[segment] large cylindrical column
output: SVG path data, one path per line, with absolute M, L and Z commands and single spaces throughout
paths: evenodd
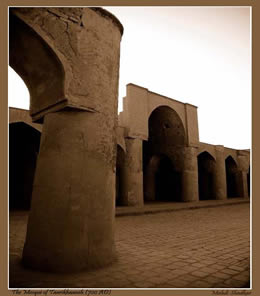
M 216 199 L 219 200 L 223 200 L 227 199 L 227 193 L 226 176 L 226 172 L 224 154 L 224 146 L 219 145 L 215 147 L 216 155 L 216 164 L 214 168 L 214 190 L 216 195 Z
M 103 139 L 104 134 L 102 121 L 104 121 L 103 114 L 72 111 L 62 111 L 46 115 L 42 134 L 40 150 L 34 184 L 31 211 L 28 224 L 26 242 L 24 247 L 23 258 L 25 265 L 43 270 L 66 271 L 78 270 L 105 265 L 112 261 L 115 257 L 114 236 L 114 216 L 115 176 L 112 165 L 112 158 L 113 150 L 111 146 L 104 146 Z M 107 144 L 112 144 L 112 135 L 108 135 Z
M 110 14 L 100 9 L 98 11 L 86 9 L 74 10 L 78 13 L 83 13 L 81 26 L 73 27 L 67 32 L 72 46 L 65 49 L 67 57 L 75 55 L 71 68 L 73 73 L 66 73 L 72 79 L 68 86 L 68 95 L 74 97 L 69 102 L 74 102 L 62 109 L 44 114 L 44 121 L 41 142 L 34 183 L 31 210 L 29 218 L 25 245 L 23 252 L 23 263 L 27 266 L 35 269 L 60 272 L 68 272 L 104 266 L 112 262 L 115 258 L 114 231 L 115 203 L 115 185 L 116 127 L 120 41 L 122 33 L 115 20 Z M 63 9 L 57 13 L 69 14 L 68 20 L 74 9 Z M 90 108 L 81 108 L 81 102 Z
M 142 140 L 138 139 L 128 138 L 124 141 L 126 141 L 126 154 L 124 170 L 124 182 L 125 186 L 124 191 L 125 191 L 124 196 L 127 196 L 127 202 L 129 206 L 143 206 L 144 201 L 143 198 L 143 181 L 142 158 Z
M 182 183 L 182 200 L 185 202 L 197 201 L 199 200 L 198 189 L 198 174 L 197 153 L 197 148 L 195 147 L 184 147 L 183 150 L 183 162 Z

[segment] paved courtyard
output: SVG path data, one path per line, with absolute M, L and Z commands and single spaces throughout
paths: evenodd
M 201 288 L 217 287 L 232 288 L 249 287 L 250 261 L 250 210 L 249 203 L 235 205 L 160 213 L 137 216 L 116 217 L 116 242 L 118 257 L 117 262 L 110 266 L 93 271 L 70 274 L 55 274 L 39 272 L 24 269 L 21 264 L 22 249 L 24 244 L 28 214 L 24 212 L 10 213 L 10 279 L 10 288 L 92 288 L 137 288 Z

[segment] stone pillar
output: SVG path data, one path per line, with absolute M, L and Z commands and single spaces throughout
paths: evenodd
M 79 270 L 109 264 L 115 257 L 114 237 L 114 225 L 115 207 L 114 203 L 115 189 L 115 176 L 112 166 L 113 149 L 111 136 L 107 135 L 108 139 L 107 145 L 102 144 L 104 133 L 102 122 L 104 118 L 102 114 L 72 111 L 62 111 L 55 113 L 49 113 L 45 117 L 41 140 L 40 153 L 38 159 L 33 191 L 32 203 L 23 255 L 25 265 L 43 270 L 66 271 Z
M 238 166 L 237 179 L 237 183 L 238 195 L 241 197 L 248 198 L 248 191 L 247 176 L 248 168 L 249 166 L 247 157 L 243 155 L 239 155 L 238 158 Z
M 182 183 L 182 200 L 185 202 L 199 201 L 198 186 L 198 174 L 197 153 L 197 148 L 193 147 L 184 147 L 183 150 L 183 162 Z
M 247 198 L 249 197 L 248 194 L 247 176 L 247 171 L 242 171 L 242 170 L 237 172 L 237 184 L 238 196 L 241 197 Z
M 60 272 L 69 272 L 100 267 L 111 263 L 115 258 L 114 231 L 115 203 L 115 179 L 116 131 L 119 61 L 119 54 L 121 34 L 114 17 L 102 9 L 96 10 L 72 8 L 66 10 L 65 8 L 54 13 L 71 15 L 75 11 L 82 14 L 82 24 L 72 24 L 71 30 L 67 31 L 73 46 L 63 49 L 67 57 L 75 55 L 71 72 L 67 73 L 65 67 L 65 76 L 70 78 L 67 95 L 70 102 L 63 108 L 45 113 L 40 147 L 34 183 L 31 210 L 28 223 L 26 240 L 23 252 L 23 262 L 25 266 L 41 270 Z M 53 20 L 57 23 L 63 21 L 63 18 Z M 83 104 L 90 108 L 81 108 Z M 69 16 L 65 21 L 70 22 Z
M 126 138 L 126 154 L 124 170 L 124 182 L 125 186 L 124 190 L 125 192 L 124 194 L 127 198 L 127 202 L 129 206 L 143 206 L 144 202 L 143 197 L 143 182 L 142 159 L 142 140 L 140 139 Z
M 155 191 L 156 193 L 156 180 L 155 176 L 160 162 L 160 157 L 159 157 L 155 155 L 149 160 L 149 163 L 147 164 L 145 173 L 144 178 L 144 200 L 147 201 L 154 201 L 156 198 Z
M 224 154 L 224 146 L 220 145 L 215 146 L 216 156 L 216 164 L 214 170 L 214 190 L 216 195 L 216 199 L 219 200 L 223 200 L 227 199 L 227 193 L 226 176 L 226 172 Z

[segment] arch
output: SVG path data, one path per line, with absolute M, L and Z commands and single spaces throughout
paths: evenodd
M 65 72 L 62 64 L 53 50 L 39 34 L 35 32 L 32 28 L 15 15 L 15 9 L 10 9 L 9 20 L 9 61 L 10 65 L 23 80 L 28 88 L 30 95 L 30 108 L 31 114 L 35 114 L 57 103 L 57 102 L 65 99 L 64 88 Z
M 42 132 L 42 124 L 32 122 L 32 119 L 29 113 L 29 110 L 22 109 L 14 107 L 9 107 L 9 123 L 22 122 L 23 122 L 38 130 L 40 132 Z
M 182 193 L 181 186 L 182 182 L 181 177 L 182 155 L 181 151 L 182 147 L 186 145 L 186 136 L 183 124 L 177 112 L 168 106 L 163 105 L 156 108 L 151 113 L 148 120 L 149 126 L 149 133 L 148 141 L 143 141 L 143 171 L 144 197 L 145 201 L 150 200 L 157 200 L 180 201 Z M 168 189 L 163 190 L 163 186 Z M 169 191 L 169 194 L 167 194 L 167 190 Z
M 124 154 L 125 152 L 126 154 L 126 149 L 124 145 L 121 143 L 117 142 L 117 149 L 118 149 L 122 150 Z M 122 149 L 120 149 L 120 148 L 121 148 Z
M 152 111 L 149 117 L 148 121 L 149 131 L 148 135 L 149 137 L 149 141 L 156 145 L 160 144 L 166 146 L 170 147 L 174 146 L 178 146 L 186 144 L 186 135 L 185 131 L 184 126 L 181 119 L 175 110 L 168 106 L 163 105 L 156 108 Z
M 238 166 L 238 161 L 236 157 L 236 156 L 235 152 L 234 154 L 232 154 L 229 152 L 229 153 L 224 155 L 226 161 L 227 158 L 231 159 L 235 164 L 237 168 L 239 165 Z
M 227 197 L 230 198 L 237 197 L 239 196 L 238 189 L 238 167 L 236 162 L 232 156 L 228 156 L 225 160 L 226 174 L 227 193 Z
M 19 108 L 19 107 L 26 110 L 29 110 L 30 106 L 30 96 L 29 91 L 23 79 L 15 72 L 11 66 L 8 66 L 8 105 L 11 106 L 15 106 Z M 15 87 L 12 86 L 16 85 L 15 86 Z
M 208 200 L 215 199 L 214 184 L 214 174 L 216 163 L 216 162 L 213 156 L 209 153 L 205 151 L 198 155 L 198 173 L 199 193 L 199 199 L 202 200 Z
M 215 162 L 216 160 L 216 156 L 212 154 L 212 152 L 206 149 L 201 149 L 203 150 L 200 150 L 197 156 L 198 158 L 199 156 L 200 155 L 204 153 L 207 153 L 205 154 L 209 155 L 209 157 L 213 159 Z
M 145 201 L 181 201 L 181 187 L 182 189 L 181 175 L 176 169 L 173 163 L 169 157 L 165 155 L 161 154 L 162 155 L 154 155 L 150 160 L 145 172 L 144 185 L 144 197 Z
M 19 123 L 22 124 L 22 123 L 27 125 L 36 130 L 40 133 L 42 132 L 42 125 L 40 124 L 35 123 L 21 120 L 19 119 L 15 120 L 9 121 L 9 124 Z
M 29 125 L 23 122 L 17 123 L 10 123 L 9 126 L 9 210 L 29 210 L 30 208 L 31 199 L 33 184 L 33 182 L 38 154 L 39 150 L 41 133 L 37 130 Z
M 159 96 L 161 100 L 162 98 L 164 102 L 161 101 L 158 105 L 158 102 L 154 107 L 153 105 L 149 111 L 148 110 L 148 115 L 147 117 L 149 122 L 149 120 L 152 114 L 156 111 L 165 109 L 166 111 L 167 109 L 169 110 L 173 112 L 175 112 L 174 113 L 180 122 L 186 132 L 185 127 L 185 119 L 181 113 L 179 108 L 175 105 L 174 104 L 175 101 L 172 99 L 166 98 L 160 95 Z M 151 94 L 151 93 L 153 94 L 152 92 L 148 92 Z M 179 103 L 181 102 L 176 102 Z
M 125 161 L 125 153 L 122 147 L 118 144 L 117 145 L 116 167 L 116 206 L 121 206 L 126 205 L 124 197 L 124 177 L 123 177 Z

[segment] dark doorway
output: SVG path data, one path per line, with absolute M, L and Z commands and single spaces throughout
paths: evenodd
M 147 141 L 143 141 L 143 173 L 144 195 L 144 201 L 181 201 L 182 199 L 182 157 L 182 150 L 186 143 L 186 139 L 185 130 L 181 119 L 176 111 L 167 106 L 158 106 L 150 115 L 148 123 L 149 125 L 149 136 Z
M 155 173 L 155 200 L 160 201 L 180 201 L 181 199 L 181 175 L 175 170 L 173 165 L 171 161 L 168 157 L 164 156 L 162 156 L 159 162 L 159 164 L 156 172 Z
M 229 157 L 227 157 L 225 161 L 226 171 L 226 175 L 227 193 L 227 197 L 230 198 L 237 197 L 239 196 L 237 186 L 237 177 L 238 171 L 237 166 L 234 160 L 230 155 Z
M 210 200 L 215 199 L 214 184 L 214 173 L 215 161 L 213 157 L 207 152 L 204 152 L 198 155 L 198 172 L 199 192 L 199 199 L 202 200 Z
M 37 158 L 39 150 L 41 133 L 32 127 L 22 122 L 17 123 L 13 123 L 9 125 L 9 210 L 29 210 L 31 202 L 32 190 Z
M 144 195 L 145 201 L 172 201 L 176 202 L 181 201 L 182 191 L 182 185 L 181 172 L 177 171 L 173 163 L 170 158 L 165 155 L 154 155 L 150 160 L 146 168 L 144 176 L 144 180 L 145 196 Z

